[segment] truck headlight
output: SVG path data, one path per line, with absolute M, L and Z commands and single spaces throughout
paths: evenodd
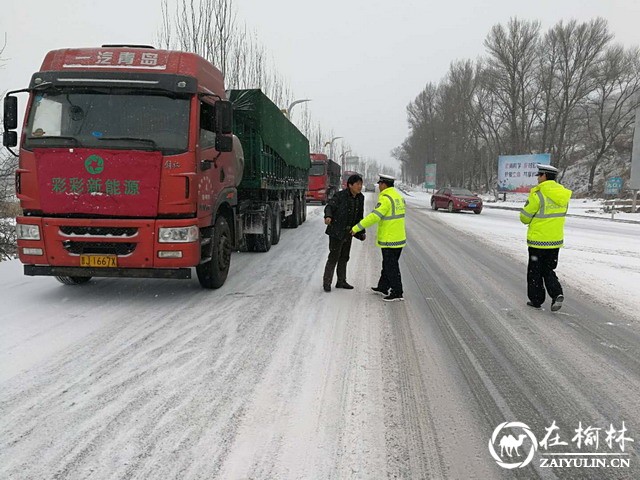
M 161 243 L 187 243 L 196 241 L 199 237 L 199 230 L 197 226 L 189 226 L 185 227 L 181 227 L 159 228 L 159 237 L 158 241 Z
M 16 225 L 17 237 L 20 240 L 40 240 L 40 230 L 38 225 L 21 224 L 19 223 Z

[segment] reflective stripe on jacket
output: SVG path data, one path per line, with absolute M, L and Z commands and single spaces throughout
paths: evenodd
M 384 248 L 403 248 L 406 244 L 405 221 L 405 212 L 406 208 L 405 201 L 401 194 L 394 187 L 389 187 L 379 194 L 377 205 L 374 210 L 351 229 L 356 233 L 370 227 L 379 222 L 377 229 L 377 246 Z
M 564 228 L 565 219 L 572 191 L 552 180 L 548 180 L 531 189 L 527 202 L 520 212 L 520 218 L 521 222 L 528 225 L 527 240 L 527 246 L 536 248 L 545 249 L 559 248 L 563 246 Z

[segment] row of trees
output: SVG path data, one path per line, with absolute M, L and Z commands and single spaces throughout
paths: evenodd
M 594 175 L 602 160 L 610 156 L 630 155 L 635 111 L 639 101 L 640 87 L 640 51 L 638 47 L 628 48 L 612 43 L 613 38 L 604 19 L 598 18 L 587 22 L 561 21 L 542 34 L 539 22 L 512 18 L 507 25 L 494 25 L 484 42 L 486 55 L 476 61 L 466 60 L 453 62 L 445 78 L 439 84 L 429 83 L 407 107 L 410 134 L 392 154 L 401 162 L 405 178 L 416 183 L 424 181 L 425 164 L 438 164 L 438 183 L 463 185 L 473 189 L 493 190 L 496 183 L 498 155 L 538 153 L 551 153 L 552 164 L 563 172 L 578 159 L 586 158 L 589 163 L 588 191 L 594 194 Z
M 232 0 L 194 0 L 172 3 L 167 0 L 162 0 L 162 23 L 158 38 L 159 44 L 164 48 L 184 50 L 199 54 L 213 63 L 223 74 L 227 88 L 259 88 L 278 105 L 284 109 L 294 100 L 293 92 L 285 80 L 276 70 L 266 50 L 260 43 L 256 34 L 238 21 L 237 13 Z M 312 118 L 307 104 L 303 104 L 296 111 L 296 124 L 309 140 L 311 152 L 326 152 L 326 142 L 335 136 L 332 130 L 328 131 Z M 392 168 L 386 167 L 372 160 L 359 160 L 357 167 L 358 172 L 373 170 L 377 172 L 394 173 Z M 352 150 L 343 139 L 342 151 Z

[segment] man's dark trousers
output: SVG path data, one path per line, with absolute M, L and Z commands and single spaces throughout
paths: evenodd
M 387 292 L 391 287 L 392 293 L 399 295 L 403 295 L 403 290 L 399 265 L 399 259 L 403 248 L 381 248 L 383 259 L 381 275 L 377 286 L 378 290 Z
M 340 239 L 329 236 L 329 248 L 330 252 L 325 266 L 325 270 L 323 280 L 323 285 L 331 285 L 333 278 L 334 270 L 336 270 L 336 263 L 337 265 L 337 283 L 346 282 L 346 278 L 347 264 L 349 260 L 350 250 L 352 242 L 352 237 L 349 233 L 344 239 Z
M 545 300 L 545 288 L 551 298 L 554 299 L 559 295 L 564 293 L 554 270 L 557 266 L 558 262 L 559 249 L 541 249 L 529 247 L 529 258 L 527 274 L 528 293 L 528 297 L 532 304 L 538 306 L 543 304 Z

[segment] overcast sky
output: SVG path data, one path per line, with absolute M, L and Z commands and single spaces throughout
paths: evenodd
M 343 137 L 359 155 L 394 165 L 389 152 L 407 137 L 406 107 L 429 81 L 437 82 L 445 75 L 452 60 L 473 59 L 484 54 L 483 41 L 492 26 L 498 23 L 506 23 L 511 16 L 540 20 L 544 30 L 562 19 L 586 20 L 599 15 L 607 19 L 615 40 L 627 46 L 640 44 L 640 0 L 444 0 L 440 1 L 412 0 L 327 0 L 312 2 L 297 0 L 233 0 L 239 20 L 255 30 L 278 70 L 288 81 L 297 98 L 311 98 L 310 112 L 326 131 Z M 4 68 L 0 70 L 0 91 L 26 87 L 32 73 L 37 71 L 46 52 L 57 48 L 101 45 L 105 43 L 155 44 L 160 24 L 160 0 L 115 0 L 100 2 L 72 0 L 56 1 L 4 1 L 0 13 L 0 33 L 7 33 L 7 43 L 4 54 Z M 334 146 L 341 148 L 339 139 Z

